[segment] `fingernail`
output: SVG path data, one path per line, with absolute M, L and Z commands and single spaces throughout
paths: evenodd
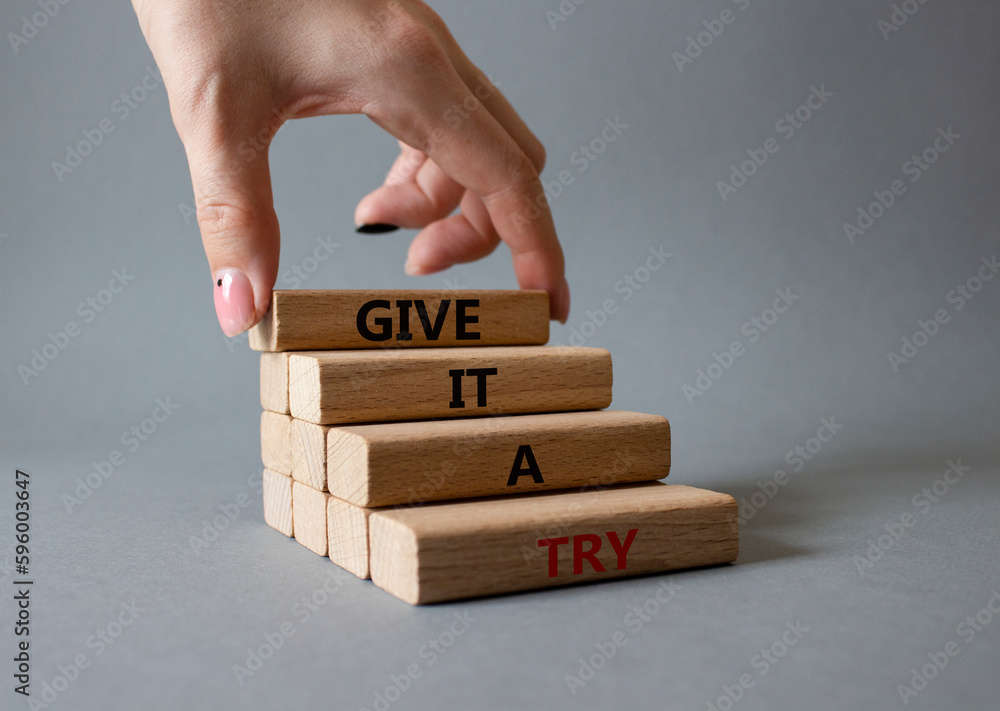
M 254 298 L 252 285 L 246 275 L 236 269 L 221 269 L 215 273 L 214 301 L 218 319 L 223 332 L 230 337 L 237 335 L 248 329 L 253 325 L 255 314 Z
M 399 229 L 398 226 L 386 223 L 374 223 L 370 224 L 363 224 L 356 227 L 356 233 L 367 234 L 381 234 L 393 232 Z
M 552 305 L 552 316 L 556 318 L 559 322 L 565 325 L 570 311 L 570 305 L 571 299 L 568 281 L 564 279 L 561 287 L 557 290 L 555 298 Z
M 421 276 L 430 272 L 422 265 L 412 262 L 408 260 L 404 267 L 404 272 L 410 276 Z

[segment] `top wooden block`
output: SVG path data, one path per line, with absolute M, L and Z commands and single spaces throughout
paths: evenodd
M 248 332 L 251 349 L 262 351 L 326 350 L 457 346 L 538 345 L 547 343 L 549 332 L 549 296 L 545 291 L 487 290 L 275 290 L 272 296 L 271 307 L 261 322 Z

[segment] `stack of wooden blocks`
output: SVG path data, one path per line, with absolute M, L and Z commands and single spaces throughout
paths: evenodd
M 670 428 L 664 417 L 605 409 L 612 401 L 612 359 L 605 349 L 548 346 L 549 306 L 546 293 L 530 291 L 274 291 L 271 311 L 250 334 L 251 347 L 260 351 L 265 520 L 271 527 L 412 605 L 731 562 L 738 553 L 737 503 L 728 495 L 658 482 L 670 472 Z

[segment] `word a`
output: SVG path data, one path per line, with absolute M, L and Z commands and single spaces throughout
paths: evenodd
M 577 534 L 572 537 L 573 563 L 573 575 L 583 574 L 583 561 L 587 560 L 595 572 L 606 572 L 605 566 L 595 556 L 602 546 L 602 538 L 597 534 Z M 609 531 L 604 534 L 608 539 L 617 557 L 617 569 L 622 570 L 626 569 L 626 557 L 639 529 L 630 529 L 623 543 L 615 531 Z M 570 543 L 570 537 L 563 536 L 555 538 L 541 539 L 537 541 L 537 547 L 549 547 L 549 560 L 548 577 L 557 577 L 559 572 L 558 567 L 558 546 Z M 589 543 L 589 548 L 584 550 L 584 543 Z

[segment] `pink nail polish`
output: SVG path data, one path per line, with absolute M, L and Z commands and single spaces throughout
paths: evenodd
M 250 281 L 241 271 L 234 269 L 221 269 L 215 273 L 214 299 L 218 320 L 223 331 L 227 336 L 232 337 L 246 330 L 254 323 L 255 311 L 253 290 Z

